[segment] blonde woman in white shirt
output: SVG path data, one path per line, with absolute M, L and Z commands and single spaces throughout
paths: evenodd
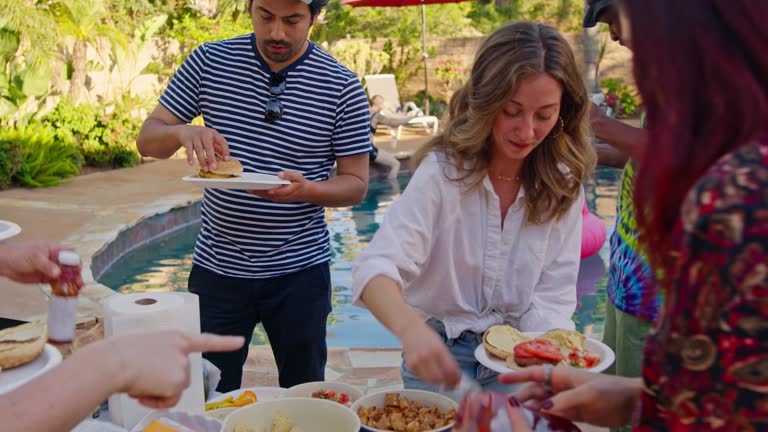
M 595 155 L 586 135 L 587 93 L 569 44 L 551 26 L 522 21 L 499 28 L 484 41 L 476 56 L 468 83 L 451 99 L 449 124 L 415 158 L 418 166 L 405 192 L 391 207 L 375 237 L 353 265 L 353 301 L 368 308 L 402 342 L 404 359 L 402 375 L 406 388 L 436 389 L 438 385 L 455 386 L 462 371 L 488 388 L 496 384 L 496 374 L 480 365 L 473 356 L 474 348 L 482 342 L 482 332 L 492 325 L 507 323 L 523 331 L 540 331 L 556 328 L 573 328 L 572 315 L 576 306 L 576 283 L 580 258 L 582 182 L 595 164 Z

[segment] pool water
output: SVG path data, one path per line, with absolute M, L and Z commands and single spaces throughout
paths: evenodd
M 368 243 L 378 228 L 388 207 L 406 187 L 408 178 L 402 176 L 395 180 L 377 180 L 370 183 L 366 199 L 358 206 L 325 210 L 329 227 L 333 259 L 331 266 L 333 310 L 328 319 L 328 346 L 347 347 L 400 347 L 399 341 L 366 310 L 351 304 L 351 265 L 354 259 Z M 192 252 L 200 225 L 196 224 L 145 246 L 119 260 L 100 278 L 99 282 L 122 293 L 173 291 L 186 291 L 187 281 L 192 264 Z M 579 305 L 573 318 L 579 330 L 592 337 L 601 338 L 605 314 L 605 273 L 608 254 L 607 240 L 599 253 L 582 261 L 579 275 L 578 290 Z M 588 207 L 606 223 L 609 234 L 613 231 L 616 197 L 620 171 L 615 169 L 600 167 L 586 185 Z M 254 333 L 252 344 L 258 345 L 269 344 L 263 328 L 259 324 Z

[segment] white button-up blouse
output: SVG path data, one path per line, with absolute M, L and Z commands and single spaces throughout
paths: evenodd
M 509 209 L 502 228 L 499 200 L 487 176 L 481 186 L 470 189 L 458 182 L 448 180 L 443 172 L 456 179 L 456 171 L 450 164 L 438 161 L 438 156 L 434 153 L 423 159 L 402 196 L 391 205 L 379 229 L 366 249 L 358 257 L 353 266 L 353 301 L 363 307 L 360 297 L 365 286 L 376 276 L 383 275 L 393 279 L 401 288 L 406 302 L 425 318 L 434 318 L 444 322 L 448 338 L 456 338 L 465 330 L 481 333 L 493 325 L 507 323 L 523 331 L 543 331 L 555 328 L 574 329 L 572 318 L 577 303 L 576 285 L 580 260 L 583 194 L 560 220 L 535 225 L 527 223 L 523 190 Z

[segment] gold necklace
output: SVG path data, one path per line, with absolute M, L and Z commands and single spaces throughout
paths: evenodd
M 512 177 L 497 175 L 492 175 L 494 179 L 500 180 L 506 182 L 510 182 L 519 181 L 520 179 L 520 177 L 518 176 Z

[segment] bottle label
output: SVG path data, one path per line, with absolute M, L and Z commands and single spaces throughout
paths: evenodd
M 61 343 L 66 342 L 70 342 L 74 339 L 77 311 L 77 297 L 66 297 L 52 296 L 49 303 L 48 326 L 48 336 L 49 340 Z

